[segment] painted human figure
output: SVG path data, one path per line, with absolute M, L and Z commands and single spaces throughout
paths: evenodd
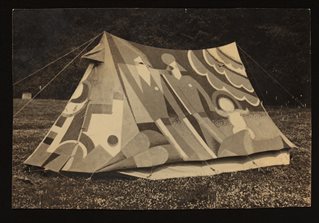
M 210 98 L 206 92 L 198 82 L 189 75 L 182 75 L 181 71 L 187 71 L 179 64 L 178 64 L 173 56 L 169 54 L 162 54 L 162 61 L 168 65 L 169 74 L 163 75 L 164 79 L 169 83 L 176 92 L 179 97 L 190 114 L 197 113 L 201 113 L 205 112 L 202 102 L 200 98 L 200 94 L 204 99 L 206 104 L 209 108 L 210 111 L 214 111 L 214 106 L 212 103 Z
M 160 80 L 160 73 L 155 69 L 153 69 L 147 58 L 141 58 L 140 56 L 136 56 L 133 60 L 134 64 L 120 64 L 120 71 L 122 78 L 126 79 L 124 83 L 125 88 L 130 88 L 134 91 L 128 94 L 127 96 L 133 107 L 133 113 L 137 116 L 138 122 L 151 122 L 159 118 L 168 117 L 166 106 L 163 93 L 161 90 L 161 86 L 158 80 Z M 138 105 L 132 102 L 137 100 L 139 101 Z M 144 112 L 142 116 L 142 111 L 147 111 L 146 113 Z
M 219 106 L 221 109 L 216 108 L 216 112 L 220 115 L 224 117 L 227 117 L 229 121 L 233 127 L 232 131 L 235 134 L 240 131 L 244 130 L 248 131 L 252 139 L 254 139 L 255 135 L 253 131 L 248 127 L 242 115 L 245 115 L 249 113 L 249 110 L 246 108 L 245 110 L 239 109 L 235 109 L 235 105 L 234 105 L 233 101 L 226 97 L 220 97 L 217 102 Z
M 169 86 L 173 89 L 175 94 L 186 109 L 189 115 L 193 116 L 203 128 L 207 130 L 209 135 L 213 137 L 218 143 L 221 143 L 225 137 L 225 136 L 214 124 L 208 117 L 207 112 L 210 111 L 215 111 L 215 107 L 207 93 L 199 83 L 189 75 L 182 75 L 181 71 L 187 71 L 179 64 L 178 64 L 173 56 L 169 54 L 162 54 L 162 61 L 169 66 L 168 67 L 169 72 L 163 75 L 163 77 Z M 203 105 L 205 102 L 206 106 Z M 214 147 L 216 146 L 210 145 Z

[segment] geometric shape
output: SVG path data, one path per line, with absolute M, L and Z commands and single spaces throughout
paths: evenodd
M 240 57 L 238 53 L 237 47 L 235 42 L 232 42 L 232 43 L 216 48 L 219 50 L 230 58 L 235 62 L 241 65 L 243 65 Z
M 172 135 L 177 139 L 183 139 L 184 142 L 188 145 L 187 148 L 184 144 L 182 148 L 189 158 L 188 160 L 208 160 L 214 158 L 214 154 L 212 152 L 205 143 L 191 126 L 191 125 L 187 124 L 186 118 L 181 121 L 172 123 L 172 128 L 177 133 L 171 132 L 175 135 Z M 198 158 L 194 159 L 190 159 L 190 155 L 191 156 L 195 155 L 196 154 Z M 190 151 L 186 151 L 188 146 L 191 150 Z
M 208 155 L 205 151 L 204 154 L 196 152 L 195 151 L 198 146 L 198 143 L 197 145 L 193 145 L 193 140 L 189 140 L 194 136 L 184 135 L 189 132 L 188 131 L 180 130 L 173 127 L 172 124 L 165 124 L 166 130 L 169 132 L 165 134 L 169 135 L 168 136 L 172 135 L 174 139 L 172 141 L 171 140 L 169 145 L 172 145 L 172 148 L 178 153 L 180 158 L 182 158 L 182 157 L 179 150 L 181 149 L 186 155 L 188 157 L 185 159 L 191 161 L 200 160 L 207 155 Z M 168 145 L 163 145 L 163 147 L 164 147 Z
M 230 83 L 235 87 L 238 88 L 243 88 L 249 92 L 251 93 L 255 91 L 254 90 L 250 82 L 245 73 L 246 72 L 243 72 L 243 76 L 240 72 L 245 70 L 238 69 L 233 66 L 231 66 L 227 65 L 227 62 L 225 63 L 219 61 L 212 55 L 206 50 L 203 50 L 203 56 L 206 62 L 209 66 L 214 68 L 215 72 L 219 74 L 224 76 L 228 81 Z
M 235 105 L 234 109 L 242 109 L 242 106 L 232 95 L 225 91 L 221 90 L 216 90 L 218 91 L 214 91 L 214 93 L 212 95 L 212 102 L 216 108 L 222 109 L 220 103 L 222 103 L 224 102 L 229 104 L 230 102 L 234 107 Z
M 89 102 L 88 108 L 89 106 L 88 111 L 88 115 L 91 115 L 92 113 L 97 114 L 111 114 L 112 112 L 112 105 L 110 104 L 100 104 L 91 102 L 90 104 Z
M 47 152 L 48 147 L 49 147 L 48 145 L 41 142 L 34 152 L 23 162 L 26 164 L 41 167 L 46 160 L 50 157 L 51 153 Z
M 188 109 L 190 108 L 185 103 L 180 97 L 180 96 L 170 83 L 167 76 L 162 75 L 165 85 L 165 89 L 163 86 L 165 98 L 174 109 L 175 112 L 181 117 L 185 116 L 185 114 L 191 114 L 191 113 Z M 178 113 L 182 113 L 180 114 Z
M 216 155 L 218 151 L 218 148 L 220 147 L 220 143 L 216 140 L 214 136 L 210 134 L 210 133 L 204 126 L 200 126 L 202 132 L 204 137 L 205 141 L 209 147 Z
M 85 119 L 82 127 L 83 131 L 87 131 L 89 126 L 92 115 L 93 114 L 112 114 L 112 104 L 98 104 L 91 102 L 90 102 L 87 107 L 86 112 Z
M 150 148 L 151 143 L 147 135 L 140 132 L 130 141 L 122 148 L 120 153 L 127 157 L 127 158 L 133 156 L 146 150 Z
M 178 115 L 176 111 L 175 111 L 173 107 L 174 107 L 174 103 L 172 106 L 169 102 L 167 98 L 166 100 L 167 95 L 164 99 L 165 103 L 165 105 L 168 115 L 168 117 L 184 117 L 185 115 L 181 112 L 183 115 L 183 116 Z M 168 118 L 163 118 L 162 117 L 163 121 L 168 120 Z
M 83 158 L 85 158 L 87 154 L 86 148 L 81 143 L 77 143 L 79 144 L 76 144 L 72 151 L 71 157 L 70 155 L 69 158 L 64 166 L 63 166 L 62 170 L 65 171 L 70 171 L 72 168 L 83 160 Z
M 204 135 L 204 134 L 201 127 L 199 123 L 195 118 L 193 115 L 189 115 L 188 117 L 187 115 L 187 119 L 188 121 L 195 130 L 197 133 L 205 142 L 206 144 L 206 141 Z
M 108 144 L 111 146 L 113 146 L 117 144 L 119 140 L 118 141 L 118 137 L 114 135 L 110 135 L 107 140 Z
M 133 157 L 134 161 L 135 161 L 136 167 L 148 167 L 160 165 L 165 163 L 168 159 L 168 153 L 164 147 L 158 146 L 156 147 L 154 147 L 142 153 L 138 154 Z
M 122 129 L 126 130 L 124 131 L 122 131 L 122 143 L 121 141 L 122 147 L 123 147 L 139 133 L 139 130 L 136 123 L 131 110 L 127 101 L 126 97 L 122 99 L 124 103 L 123 108 L 123 113 L 122 120 L 123 118 L 122 125 Z
M 146 130 L 152 130 L 156 131 L 160 133 L 160 131 L 156 125 L 155 122 L 152 122 L 148 123 L 141 123 L 137 124 L 138 129 L 140 132 Z
M 221 49 L 216 48 L 206 49 L 205 51 L 209 52 L 210 56 L 218 63 L 228 69 L 232 70 L 240 75 L 244 77 L 247 77 L 244 66 L 240 63 L 238 63 L 233 59 L 232 59 L 220 50 Z
M 57 133 L 53 131 L 50 131 L 47 136 L 47 138 L 55 139 L 54 138 L 56 137 Z M 47 142 L 47 144 L 48 144 L 48 143 Z
M 218 100 L 218 104 L 222 110 L 226 111 L 227 112 L 233 111 L 235 109 L 234 105 L 231 101 L 231 100 L 225 97 L 220 97 Z
M 254 152 L 253 142 L 251 137 L 250 136 L 249 131 L 245 130 L 236 133 L 235 134 L 228 137 L 221 143 L 218 153 L 218 157 L 234 156 L 235 155 L 239 156 L 248 155 Z
M 66 119 L 66 117 L 65 117 L 61 115 L 60 115 L 56 123 L 55 124 L 56 126 L 61 127 L 62 127 Z
M 123 173 L 153 179 L 162 179 L 174 177 L 208 175 L 269 165 L 289 163 L 289 154 L 283 151 L 284 147 L 295 146 L 283 135 L 264 110 L 246 74 L 245 68 L 240 59 L 235 43 L 217 48 L 183 51 L 151 48 L 126 41 L 112 36 L 104 32 L 99 44 L 83 56 L 91 61 L 82 78 L 63 111 L 37 148 L 24 163 L 58 172 L 63 171 L 82 172 L 89 173 L 122 170 L 120 169 L 145 168 L 141 171 L 123 171 Z M 216 153 L 220 157 L 229 157 L 216 160 Z M 155 166 L 159 167 L 152 169 L 144 169 Z M 192 162 L 204 160 L 208 162 Z
M 95 147 L 94 143 L 91 138 L 84 133 L 82 131 L 80 138 L 79 137 L 79 142 L 81 142 L 85 147 L 87 151 L 87 153 L 90 153 Z
M 71 140 L 77 140 L 81 130 L 82 124 L 84 120 L 85 116 L 84 115 L 85 113 L 85 109 L 79 112 L 79 113 L 75 115 L 70 125 L 64 135 L 61 141 L 61 142 Z
M 183 161 L 180 156 L 176 149 L 170 144 L 165 144 L 167 145 L 163 145 L 154 147 L 152 148 L 161 147 L 165 148 L 168 153 L 168 158 L 167 163 L 175 162 L 179 162 Z
M 150 122 L 154 121 L 151 117 L 147 110 L 140 99 L 137 95 L 135 91 L 133 89 L 131 85 L 128 81 L 126 77 L 126 75 L 130 75 L 128 74 L 123 74 L 120 68 L 120 71 L 124 85 L 125 88 L 127 93 L 127 98 L 132 110 L 132 112 L 135 118 L 136 122 L 137 123 L 141 123 Z
M 69 101 L 65 107 L 65 108 L 62 113 L 63 116 L 68 117 L 74 116 L 83 110 L 86 106 L 86 104 L 87 100 L 83 101 L 85 102 L 79 103 L 74 103 L 70 101 Z
M 81 103 L 83 102 L 88 98 L 89 94 L 89 88 L 90 90 L 89 84 L 91 84 L 87 81 L 83 81 L 79 86 L 79 87 L 82 86 L 81 90 L 82 90 L 78 96 L 79 97 L 73 98 L 74 96 L 72 98 L 70 101 L 70 102 L 77 103 Z
M 175 139 L 175 138 L 170 132 L 167 127 L 163 122 L 163 120 L 159 119 L 155 121 L 156 124 L 163 134 L 167 137 L 170 142 L 175 148 L 181 156 L 182 159 L 185 160 L 189 159 L 188 157 Z
M 133 74 L 137 72 L 133 65 L 129 65 L 119 64 L 119 71 L 122 76 L 123 83 L 130 106 L 131 107 L 137 123 L 142 123 L 146 121 L 139 121 L 139 116 L 146 118 L 149 116 L 150 120 L 149 122 L 153 121 L 161 117 L 167 117 L 167 113 L 164 100 L 164 96 L 162 92 L 154 89 L 157 85 L 154 79 L 160 80 L 160 74 L 158 70 L 150 69 L 152 77 L 150 81 L 150 86 L 141 78 L 141 85 L 142 89 L 141 91 L 132 77 Z M 146 112 L 146 115 L 142 115 Z
M 195 113 L 194 112 L 193 116 L 197 121 L 202 129 L 204 128 L 204 129 L 212 135 L 217 142 L 221 143 L 225 138 L 225 136 L 220 130 L 208 117 L 200 115 L 201 114 Z
M 91 74 L 87 79 L 88 82 L 90 82 L 90 91 L 88 99 L 91 102 L 98 104 L 112 104 L 113 96 L 113 92 L 117 92 L 115 76 L 111 73 L 110 72 L 110 68 L 105 65 L 104 63 L 99 65 L 95 65 L 93 70 L 92 70 Z
M 185 119 L 184 117 L 183 121 L 196 139 L 201 145 L 205 150 L 211 157 L 209 158 L 204 158 L 208 160 L 208 159 L 215 158 L 217 157 L 215 153 L 211 150 L 203 139 L 204 137 L 202 138 L 193 126 L 186 117 Z
M 54 139 L 47 137 L 43 140 L 43 144 L 44 143 L 48 145 L 50 145 Z
M 175 57 L 173 55 L 166 53 L 165 53 L 161 55 L 161 58 L 163 62 L 167 65 L 168 65 L 175 61 Z
M 59 156 L 60 156 L 60 154 L 54 153 L 52 153 L 49 157 L 42 165 L 43 166 L 45 166 L 49 163 L 55 159 Z
M 74 141 L 67 141 L 59 145 L 54 151 L 54 153 L 62 155 L 72 156 L 73 151 L 76 146 L 78 145 L 77 141 L 73 140 Z
M 63 167 L 69 159 L 70 157 L 71 156 L 63 155 L 64 154 L 60 155 L 56 158 L 44 166 L 44 169 L 53 171 L 54 172 L 59 172 Z
M 221 80 L 215 75 L 213 70 L 209 69 L 200 61 L 199 57 L 203 56 L 197 52 L 195 52 L 191 50 L 189 50 L 187 54 L 189 62 L 192 68 L 198 75 L 202 76 L 206 76 L 207 80 L 212 87 L 216 90 L 225 90 L 238 100 L 242 101 L 246 100 L 245 101 L 251 105 L 256 107 L 256 106 L 260 105 L 260 101 L 259 98 L 254 95 L 253 94 L 242 91 L 226 83 Z
M 75 172 L 81 172 L 92 173 L 101 168 L 113 158 L 102 146 L 98 145 L 89 153 L 88 154 L 86 157 L 75 164 L 74 164 L 70 170 L 70 171 Z
M 97 170 L 96 172 L 105 172 L 117 170 L 122 169 L 135 168 L 136 166 L 135 162 L 133 158 L 134 157 L 129 157 L 131 158 L 128 158 L 104 167 Z
M 164 135 L 156 131 L 152 130 L 145 130 L 141 132 L 142 134 L 146 135 L 148 139 L 150 144 L 149 147 L 153 147 L 155 146 L 169 144 L 169 142 Z
M 91 113 L 88 126 L 85 126 L 85 134 L 93 141 L 95 145 L 100 145 L 109 153 L 114 157 L 121 149 L 123 114 L 124 100 L 119 100 L 113 99 L 112 110 L 110 114 L 105 113 L 101 114 Z M 110 146 L 107 141 L 107 137 L 111 135 L 116 135 L 118 138 L 118 144 Z

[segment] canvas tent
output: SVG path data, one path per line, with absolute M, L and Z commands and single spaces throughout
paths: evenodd
M 63 111 L 40 144 L 24 163 L 49 170 L 59 172 L 97 173 L 115 171 L 124 174 L 151 179 L 160 179 L 180 177 L 212 175 L 224 172 L 236 171 L 266 166 L 289 164 L 289 148 L 296 147 L 282 133 L 268 115 L 249 80 L 235 42 L 220 47 L 198 50 L 178 50 L 157 48 L 130 42 L 104 32 L 100 41 L 95 47 L 81 57 L 91 61 L 80 82 Z

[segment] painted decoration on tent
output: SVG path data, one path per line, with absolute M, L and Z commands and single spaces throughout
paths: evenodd
M 235 43 L 215 48 L 199 50 L 177 50 L 156 48 L 129 42 L 104 32 L 101 42 L 90 51 L 82 56 L 91 62 L 79 84 L 62 113 L 34 152 L 24 163 L 40 167 L 57 172 L 62 171 L 95 173 L 127 169 L 154 167 L 165 164 L 193 161 L 208 161 L 224 157 L 239 157 L 269 151 L 275 151 L 294 146 L 279 130 L 264 110 L 250 82 L 244 66 L 241 60 Z

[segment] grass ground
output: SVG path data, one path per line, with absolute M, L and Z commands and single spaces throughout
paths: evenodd
M 200 209 L 215 208 L 248 208 L 271 207 L 304 207 L 311 206 L 311 114 L 310 109 L 290 109 L 269 108 L 269 114 L 277 125 L 287 137 L 300 148 L 291 150 L 291 164 L 286 166 L 269 167 L 233 173 L 228 173 L 207 177 L 184 178 L 153 181 L 142 179 L 118 177 L 113 175 L 89 179 L 82 176 L 68 177 L 64 175 L 41 171 L 27 167 L 22 163 L 35 149 L 65 106 L 66 101 L 54 100 L 35 100 L 20 113 L 13 121 L 12 200 L 12 208 L 29 208 L 82 209 L 183 209 L 196 208 Z M 26 102 L 15 98 L 14 103 L 14 113 Z

